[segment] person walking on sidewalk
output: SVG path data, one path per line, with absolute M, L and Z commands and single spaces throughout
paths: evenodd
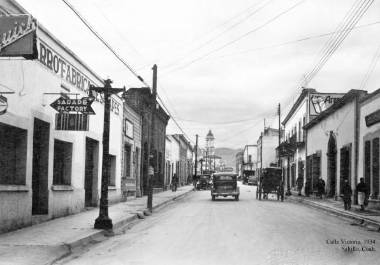
M 298 192 L 298 196 L 301 196 L 301 194 L 303 186 L 303 179 L 304 181 L 303 177 L 298 177 L 297 180 L 297 186 Z
M 360 183 L 358 183 L 356 189 L 358 196 L 358 203 L 360 206 L 362 211 L 364 211 L 365 207 L 365 201 L 367 197 L 368 191 L 368 189 L 366 183 L 364 183 L 364 178 L 360 178 Z
M 323 197 L 324 191 L 325 193 L 325 181 L 320 177 L 317 183 L 318 196 L 322 199 Z
M 176 173 L 175 172 L 172 178 L 172 190 L 174 193 L 177 189 L 178 181 L 178 177 Z
M 348 180 L 344 180 L 344 183 L 342 191 L 343 196 L 344 208 L 346 210 L 350 210 L 351 208 L 351 199 L 352 191 L 351 187 L 348 182 Z

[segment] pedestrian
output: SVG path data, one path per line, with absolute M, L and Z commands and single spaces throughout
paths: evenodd
M 193 177 L 193 182 L 194 190 L 196 190 L 197 180 L 198 182 L 198 176 L 194 174 Z
M 311 190 L 311 186 L 309 181 L 306 181 L 305 186 L 305 196 L 308 197 L 310 196 Z
M 297 180 L 297 186 L 298 192 L 298 196 L 301 196 L 301 194 L 303 186 L 303 177 L 298 177 Z
M 317 183 L 317 187 L 318 195 L 322 200 L 323 196 L 323 195 L 325 191 L 325 181 L 320 177 Z
M 364 183 L 364 178 L 360 178 L 360 183 L 357 184 L 356 191 L 358 195 L 358 204 L 360 205 L 361 209 L 361 211 L 364 211 L 365 207 L 365 201 L 367 197 L 368 193 L 368 189 L 366 183 Z
M 178 181 L 178 177 L 176 173 L 175 172 L 172 178 L 172 190 L 174 193 L 177 189 Z
M 349 185 L 347 178 L 344 182 L 342 192 L 343 196 L 344 208 L 346 210 L 350 210 L 351 208 L 351 200 L 352 190 L 350 184 Z

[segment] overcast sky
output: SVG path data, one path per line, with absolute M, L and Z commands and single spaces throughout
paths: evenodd
M 151 85 L 152 67 L 155 62 L 158 66 L 158 92 L 165 104 L 189 137 L 195 142 L 195 134 L 200 135 L 200 146 L 204 145 L 204 139 L 209 129 L 213 130 L 217 147 L 243 148 L 245 144 L 255 144 L 263 126 L 263 119 L 267 118 L 267 124 L 276 126 L 275 115 L 277 104 L 288 105 L 297 95 L 302 78 L 321 56 L 320 51 L 330 36 L 314 38 L 305 41 L 291 42 L 304 38 L 333 32 L 356 1 L 352 0 L 209 0 L 68 0 L 143 78 Z M 22 6 L 102 77 L 114 79 L 114 86 L 138 87 L 143 86 L 89 31 L 61 0 L 17 0 Z M 322 92 L 345 92 L 351 89 L 358 89 L 380 45 L 380 23 L 353 30 L 319 73 L 308 85 Z M 357 25 L 364 25 L 380 22 L 380 2 L 375 0 Z M 365 88 L 369 93 L 380 87 L 380 63 L 378 63 Z M 167 133 L 180 133 L 177 127 L 170 121 Z

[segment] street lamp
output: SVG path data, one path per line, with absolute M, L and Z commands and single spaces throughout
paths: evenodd
M 111 85 L 112 81 L 108 79 L 104 81 L 105 83 L 104 87 L 97 87 L 90 85 L 89 91 L 90 97 L 94 97 L 92 92 L 103 93 L 104 97 L 104 114 L 103 137 L 102 144 L 103 144 L 102 167 L 101 190 L 101 194 L 99 212 L 99 217 L 95 220 L 94 229 L 112 229 L 113 225 L 111 220 L 108 215 L 108 187 L 110 175 L 109 176 L 110 171 L 109 169 L 110 165 L 109 156 L 109 145 L 110 123 L 110 98 L 112 94 L 116 94 L 121 92 L 125 92 L 125 88 L 112 88 Z

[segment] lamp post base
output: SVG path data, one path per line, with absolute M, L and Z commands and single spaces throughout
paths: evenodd
M 112 219 L 111 219 L 107 216 L 99 216 L 95 221 L 94 228 L 97 229 L 111 230 L 113 228 Z

